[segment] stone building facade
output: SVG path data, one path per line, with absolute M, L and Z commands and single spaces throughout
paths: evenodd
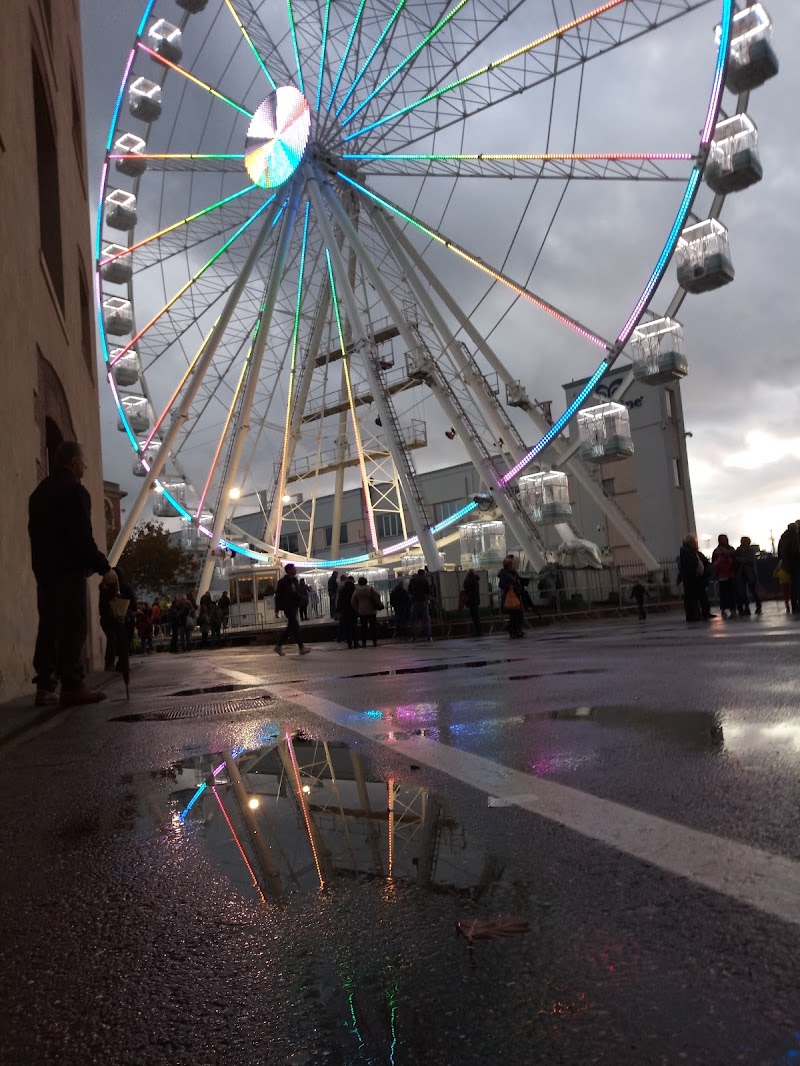
M 37 618 L 35 589 L 27 537 L 27 497 L 47 471 L 53 452 L 62 439 L 77 439 L 83 444 L 89 464 L 84 482 L 92 497 L 95 537 L 99 546 L 106 545 L 91 278 L 92 274 L 79 9 L 79 0 L 6 0 L 3 13 L 6 31 L 0 38 L 0 213 L 0 307 L 3 317 L 0 404 L 4 461 L 0 465 L 0 493 L 3 499 L 4 527 L 0 543 L 0 594 L 3 639 L 0 643 L 0 702 L 29 691 Z M 95 610 L 89 611 L 93 626 L 86 652 L 90 662 L 96 664 L 100 644 Z

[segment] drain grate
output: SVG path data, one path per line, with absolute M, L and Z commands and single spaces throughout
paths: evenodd
M 270 695 L 266 693 L 247 699 L 218 703 L 194 705 L 126 715 L 115 717 L 110 721 L 132 722 L 172 721 L 242 713 L 260 709 L 267 706 L 274 698 Z

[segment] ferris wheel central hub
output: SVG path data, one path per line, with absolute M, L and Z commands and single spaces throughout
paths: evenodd
M 304 95 L 293 86 L 281 86 L 264 100 L 254 114 L 248 128 L 245 145 L 245 168 L 252 181 L 261 188 L 274 189 L 284 184 L 296 170 L 303 158 L 309 140 L 311 121 L 310 107 Z

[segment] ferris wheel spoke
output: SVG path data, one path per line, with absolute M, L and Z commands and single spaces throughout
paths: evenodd
M 224 172 L 239 173 L 242 169 L 242 161 L 246 158 L 243 153 L 111 153 L 109 159 L 115 161 L 146 161 L 149 170 L 156 172 L 163 171 L 190 170 L 200 172 Z
M 601 349 L 611 349 L 611 344 L 589 329 L 577 320 L 516 282 L 501 271 L 495 270 L 485 262 L 442 234 L 360 184 L 341 172 L 336 175 L 369 200 L 395 215 L 482 272 L 571 328 Z
M 325 4 L 319 62 L 315 106 L 315 110 L 319 113 L 321 100 L 323 83 L 330 16 L 330 8 L 331 0 L 325 0 Z
M 344 141 L 350 141 L 410 115 L 424 105 L 434 101 L 447 104 L 451 109 L 450 118 L 439 110 L 436 125 L 439 133 L 457 123 L 461 124 L 475 115 L 528 91 L 604 55 L 704 6 L 713 0 L 678 0 L 677 5 L 665 5 L 662 0 L 637 0 L 634 7 L 631 0 L 610 0 L 604 4 L 472 72 L 433 89 L 405 105 L 347 134 Z M 404 131 L 392 129 L 392 136 L 397 139 L 397 147 L 405 147 L 431 133 L 431 123 L 429 119 L 416 126 L 410 125 Z M 457 103 L 449 103 L 449 94 L 459 90 Z M 624 18 L 614 9 L 625 3 Z M 556 49 L 545 49 L 554 42 L 559 43 Z
M 260 67 L 270 84 L 273 91 L 277 89 L 277 85 L 269 71 L 259 50 L 256 46 L 250 34 L 242 21 L 233 4 L 232 0 L 225 0 L 225 2 Z
M 399 73 L 412 64 L 429 43 L 440 33 L 470 0 L 458 0 L 455 7 L 451 9 L 407 55 L 401 62 L 394 67 L 386 77 L 366 96 L 342 122 L 342 128 L 346 127 Z
M 177 302 L 213 265 L 249 227 L 261 214 L 268 207 L 276 201 L 276 195 L 271 196 L 248 219 L 215 253 L 189 280 L 186 284 L 179 289 L 162 308 L 147 324 L 144 328 L 137 332 L 124 348 L 121 348 L 113 360 L 108 363 L 112 368 Z M 280 209 L 273 220 L 273 226 L 280 215 Z
M 191 82 L 203 89 L 217 99 L 227 104 L 248 118 L 252 119 L 253 115 L 247 108 L 233 100 L 203 80 L 192 74 L 177 64 L 172 62 L 141 42 L 138 42 L 137 47 L 156 61 L 169 69 L 178 73 Z
M 400 0 L 397 4 L 368 55 L 350 86 L 342 101 L 337 108 L 335 114 L 339 116 L 369 67 L 372 61 L 395 24 L 406 3 L 406 0 Z
M 330 111 L 334 100 L 346 65 L 349 58 L 353 43 L 360 24 L 366 1 L 367 0 L 360 0 L 358 8 L 352 24 L 334 81 L 326 105 L 326 111 Z
M 153 242 L 158 240 L 182 227 L 190 224 L 214 211 L 219 209 L 258 188 L 254 183 L 192 214 L 183 219 L 164 228 L 152 235 L 137 242 L 116 254 L 99 260 L 98 267 L 103 267 L 127 256 Z
M 297 35 L 297 31 L 292 0 L 286 0 L 292 46 L 295 60 L 297 75 L 299 89 L 301 93 L 305 93 L 301 59 Z
M 505 154 L 344 153 L 341 159 L 358 163 L 360 171 L 369 176 L 409 176 L 457 178 L 462 177 L 579 180 L 613 180 L 686 181 L 685 173 L 668 173 L 663 163 L 696 161 L 695 153 L 559 153 Z

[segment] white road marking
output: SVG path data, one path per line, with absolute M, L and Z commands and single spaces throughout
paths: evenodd
M 219 672 L 227 676 L 240 683 L 255 685 L 260 685 L 264 683 L 265 679 L 264 675 L 255 675 L 240 671 L 227 668 L 220 667 Z
M 320 697 L 294 691 L 285 697 L 310 712 L 384 745 L 414 762 L 430 767 L 498 799 L 502 805 L 514 805 L 555 822 L 635 858 L 730 897 L 784 921 L 800 925 L 800 863 L 747 845 L 691 828 L 558 783 L 516 771 L 478 755 L 471 754 L 427 738 L 384 740 L 386 723 L 375 719 L 359 720 L 357 711 Z

